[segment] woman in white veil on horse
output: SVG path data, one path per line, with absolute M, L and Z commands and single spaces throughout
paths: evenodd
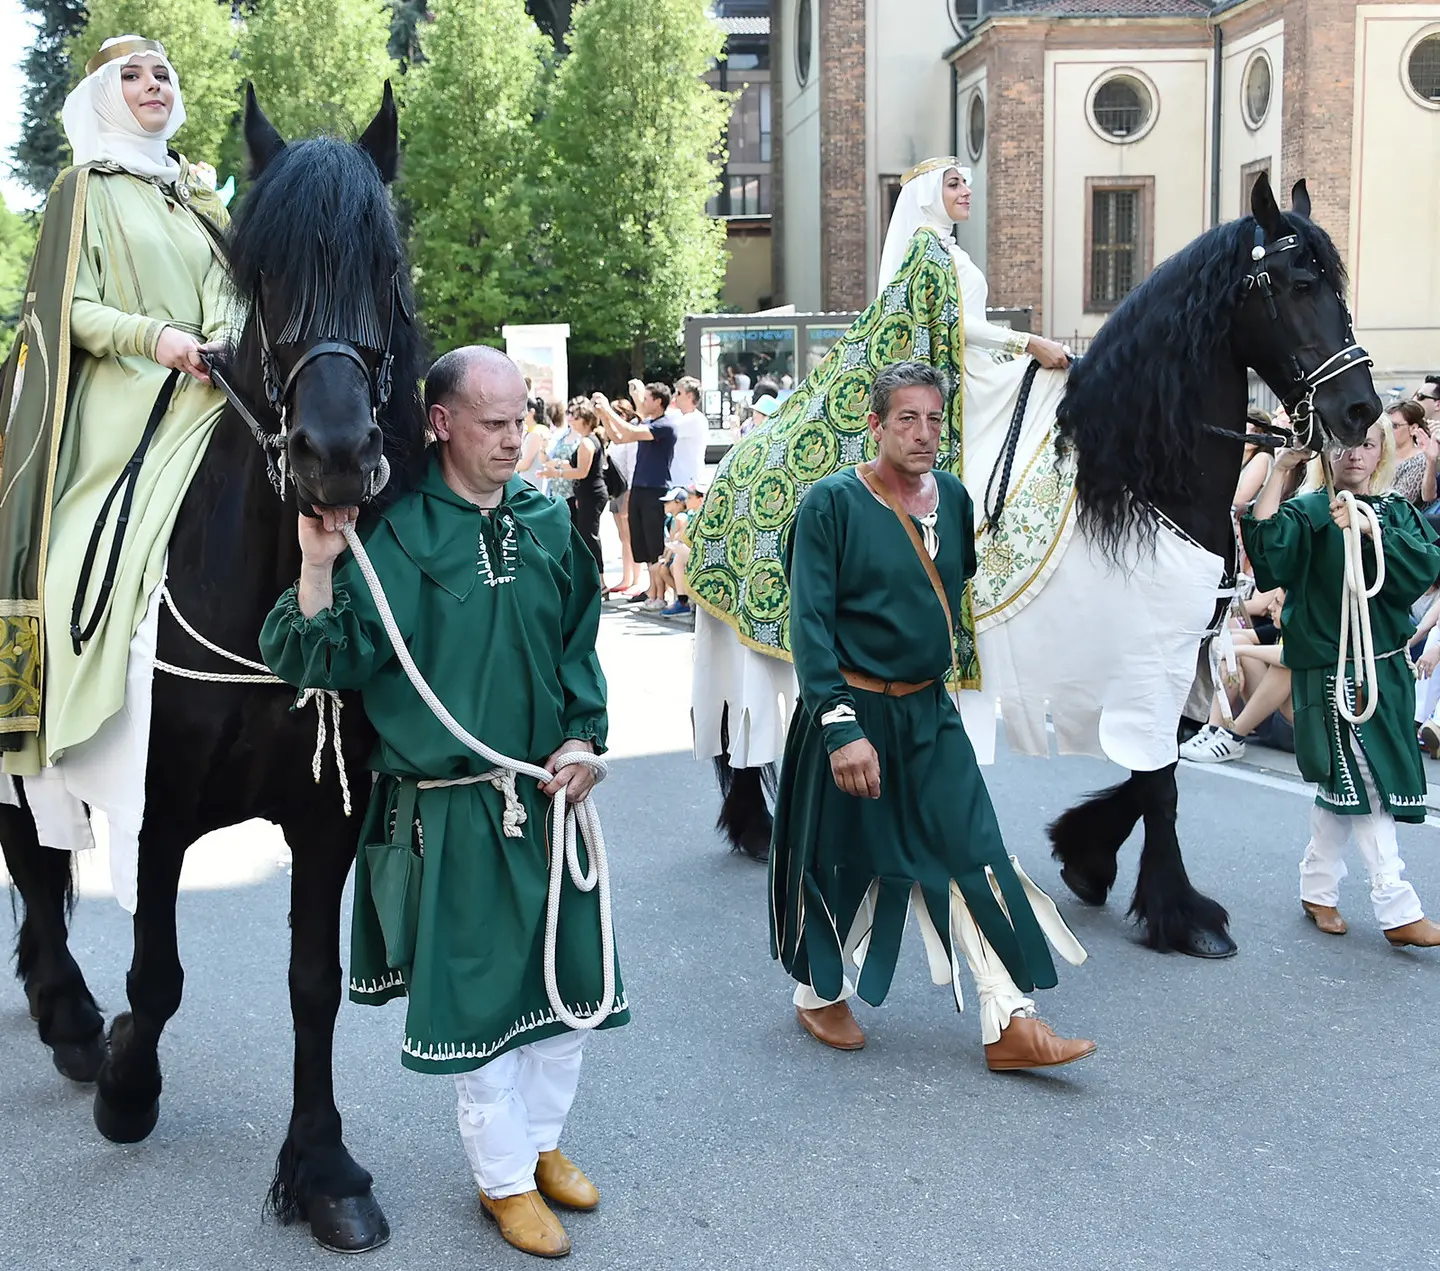
M 926 160 L 905 174 L 882 252 L 876 299 L 773 417 L 742 440 L 721 465 L 695 530 L 693 593 L 698 601 L 693 702 L 697 758 L 715 758 L 726 795 L 736 781 L 758 796 L 762 779 L 781 755 L 795 690 L 788 643 L 788 592 L 781 563 L 780 533 L 788 528 L 805 489 L 826 474 L 866 459 L 869 388 L 882 366 L 911 357 L 937 365 L 962 389 L 949 405 L 939 464 L 959 477 L 991 470 L 1023 391 L 1028 390 L 1028 417 L 1046 433 L 1062 393 L 1069 352 L 1056 342 L 996 325 L 986 318 L 987 279 L 952 235 L 970 213 L 970 169 L 949 156 Z M 727 800 L 727 808 L 745 807 L 738 821 L 722 812 L 722 825 L 738 848 L 762 860 L 768 851 L 769 822 L 759 798 Z M 961 637 L 962 683 L 978 688 L 973 641 Z M 968 599 L 961 627 L 973 634 L 972 608 Z M 979 515 L 984 491 L 969 482 Z

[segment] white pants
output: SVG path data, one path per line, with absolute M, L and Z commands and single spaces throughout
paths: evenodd
M 1034 1002 L 1020 991 L 999 956 L 980 930 L 963 901 L 956 903 L 952 892 L 952 929 L 955 942 L 963 953 L 975 981 L 981 1014 L 982 1040 L 987 1045 L 998 1041 L 1004 1028 L 1016 1013 L 1034 1011 Z M 855 994 L 856 988 L 847 977 L 840 997 L 829 1001 L 821 998 L 808 983 L 797 985 L 793 1000 L 797 1008 L 814 1010 L 847 999 Z M 853 964 L 863 937 L 861 931 L 866 915 L 863 909 L 843 949 L 843 961 Z M 934 931 L 927 908 L 921 903 L 913 906 L 929 944 L 944 946 L 941 937 Z
M 1342 854 L 1352 835 L 1365 862 L 1371 885 L 1371 898 L 1377 920 L 1386 931 L 1423 918 L 1423 909 L 1413 886 L 1401 877 L 1405 865 L 1399 855 L 1395 821 L 1382 805 L 1359 745 L 1354 747 L 1357 763 L 1372 811 L 1364 816 L 1340 816 L 1316 804 L 1312 809 L 1310 842 L 1300 866 L 1300 892 L 1302 900 L 1317 905 L 1338 907 L 1340 881 L 1348 875 Z
M 508 1051 L 477 1070 L 455 1074 L 460 1134 L 477 1186 L 489 1199 L 500 1199 L 536 1189 L 534 1174 L 539 1154 L 556 1148 L 577 1089 L 583 1049 L 588 1032 L 568 1032 Z

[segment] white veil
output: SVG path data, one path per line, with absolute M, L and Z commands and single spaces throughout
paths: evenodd
M 179 176 L 179 164 L 168 155 L 167 142 L 184 125 L 186 114 L 181 96 L 179 78 L 160 45 L 130 34 L 105 40 L 100 53 L 119 45 L 136 44 L 136 51 L 107 59 L 77 85 L 66 99 L 62 114 L 63 125 L 72 149 L 74 163 L 111 162 L 136 175 L 173 183 Z M 158 132 L 148 132 L 130 110 L 123 93 L 121 74 L 123 67 L 140 56 L 159 57 L 170 72 L 174 93 L 173 109 L 164 128 Z
M 923 168 L 904 182 L 890 221 L 881 258 L 876 294 L 881 293 L 899 271 L 914 235 L 919 228 L 930 227 L 947 240 L 953 235 L 954 223 L 945 210 L 943 196 L 944 179 L 950 170 L 958 170 L 968 186 L 972 171 L 957 160 L 928 160 L 917 167 Z

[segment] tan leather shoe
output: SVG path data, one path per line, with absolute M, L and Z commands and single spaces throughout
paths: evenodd
M 1423 916 L 1416 921 L 1385 931 L 1385 937 L 1393 946 L 1440 947 L 1440 926 Z
M 542 1258 L 561 1258 L 571 1253 L 571 1242 L 563 1227 L 535 1189 L 510 1197 L 492 1199 L 480 1193 L 482 1209 L 496 1224 L 503 1239 L 519 1250 Z
M 1094 1042 L 1081 1039 L 1065 1039 L 1058 1036 L 1050 1026 L 1038 1018 L 1017 1015 L 1011 1018 L 998 1041 L 985 1045 L 987 1065 L 991 1071 L 1007 1071 L 1046 1068 L 1068 1064 L 1092 1055 L 1097 1050 Z
M 797 1017 L 802 1026 L 815 1038 L 826 1045 L 839 1050 L 854 1051 L 864 1047 L 866 1038 L 846 1002 L 840 1001 L 817 1009 L 796 1008 Z
M 538 1189 L 545 1198 L 553 1203 L 572 1210 L 587 1211 L 597 1207 L 600 1199 L 598 1190 L 583 1172 L 558 1149 L 539 1153 L 535 1176 Z
M 1302 909 L 1319 930 L 1327 934 L 1338 935 L 1345 935 L 1349 927 L 1336 907 L 1315 904 L 1301 899 Z

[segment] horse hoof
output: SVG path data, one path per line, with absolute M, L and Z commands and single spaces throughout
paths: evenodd
M 1228 958 L 1238 954 L 1238 946 L 1225 931 L 1202 928 L 1195 928 L 1188 933 L 1186 942 L 1178 951 L 1193 957 L 1215 960 Z
M 1095 907 L 1105 906 L 1109 890 L 1097 885 L 1067 865 L 1060 870 L 1061 879 L 1076 897 L 1084 904 Z
M 319 1245 L 328 1250 L 341 1253 L 363 1253 L 384 1246 L 390 1239 L 390 1228 L 372 1191 L 367 1190 L 363 1195 L 337 1198 L 321 1196 L 309 1199 L 305 1208 L 312 1236 Z
M 768 837 L 763 839 L 753 836 L 741 840 L 738 851 L 755 862 L 763 864 L 768 863 L 770 856 L 770 841 Z
M 147 1138 L 158 1123 L 159 1103 L 158 1098 L 138 1114 L 119 1111 L 106 1101 L 98 1089 L 94 1101 L 93 1114 L 96 1127 L 107 1140 L 119 1144 L 137 1143 Z
M 91 1084 L 96 1081 L 106 1056 L 106 1049 L 101 1035 L 98 1034 L 85 1043 L 59 1043 L 51 1047 L 53 1063 L 58 1072 L 69 1080 L 81 1084 Z

